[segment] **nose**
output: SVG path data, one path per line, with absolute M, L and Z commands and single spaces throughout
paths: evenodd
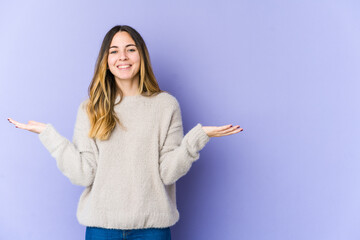
M 120 51 L 119 54 L 119 60 L 127 60 L 127 58 L 126 51 Z

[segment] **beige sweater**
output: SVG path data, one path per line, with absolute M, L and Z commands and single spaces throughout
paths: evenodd
M 95 140 L 88 137 L 90 124 L 85 107 L 88 99 L 80 103 L 78 110 L 72 142 L 60 135 L 49 122 L 46 128 L 38 135 L 40 140 L 56 161 L 59 169 L 73 184 L 86 187 L 80 197 L 76 216 L 81 225 L 117 229 L 163 228 L 174 225 L 179 219 L 179 214 L 176 203 L 176 181 L 188 172 L 193 162 L 199 159 L 201 150 L 210 139 L 199 123 L 195 126 L 184 136 L 180 106 L 176 98 L 167 92 L 163 92 L 154 97 L 137 96 L 125 96 L 121 103 L 115 106 L 115 111 L 121 121 L 127 129 L 127 132 L 117 125 L 109 139 L 105 141 Z M 117 96 L 116 103 L 121 99 Z

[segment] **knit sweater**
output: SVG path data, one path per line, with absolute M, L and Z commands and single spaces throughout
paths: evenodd
M 199 152 L 210 139 L 199 123 L 195 126 L 184 136 L 180 106 L 176 98 L 167 92 L 163 92 L 155 96 L 148 97 L 140 95 L 130 96 L 124 96 L 122 102 L 114 107 L 115 112 L 126 129 L 126 131 L 117 124 L 107 141 L 89 138 L 90 121 L 86 112 L 86 105 L 89 99 L 83 100 L 78 108 L 72 142 L 63 136 L 49 122 L 39 135 L 39 139 L 55 160 L 59 169 L 73 184 L 86 187 L 79 198 L 76 216 L 80 225 L 116 229 L 163 228 L 174 225 L 179 219 L 179 214 L 176 203 L 176 181 L 187 173 L 192 165 L 200 156 Z M 118 95 L 115 104 L 121 99 Z

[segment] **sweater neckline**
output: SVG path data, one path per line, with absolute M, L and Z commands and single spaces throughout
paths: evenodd
M 134 101 L 143 97 L 141 94 L 137 94 L 139 95 L 126 96 L 122 96 L 122 102 L 125 101 Z M 115 102 L 116 104 L 119 100 L 120 102 L 120 95 L 117 95 L 116 100 L 115 98 Z

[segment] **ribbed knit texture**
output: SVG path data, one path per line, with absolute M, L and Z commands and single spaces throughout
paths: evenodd
M 79 223 L 85 226 L 92 226 L 113 229 L 163 228 L 174 225 L 179 219 L 179 214 L 176 203 L 176 181 L 187 173 L 192 165 L 200 156 L 199 152 L 211 138 L 203 130 L 200 122 L 195 126 L 184 136 L 180 106 L 176 98 L 167 92 L 163 92 L 153 97 L 146 97 L 141 95 L 131 96 L 125 96 L 121 103 L 115 106 L 115 112 L 127 130 L 123 130 L 118 124 L 107 141 L 94 140 L 88 137 L 90 125 L 85 106 L 88 100 L 81 102 L 77 115 L 72 142 L 59 134 L 52 124 L 48 123 L 45 129 L 38 135 L 40 140 L 56 161 L 59 169 L 73 184 L 86 187 L 81 195 L 78 203 L 77 216 Z M 117 96 L 116 103 L 121 99 Z

